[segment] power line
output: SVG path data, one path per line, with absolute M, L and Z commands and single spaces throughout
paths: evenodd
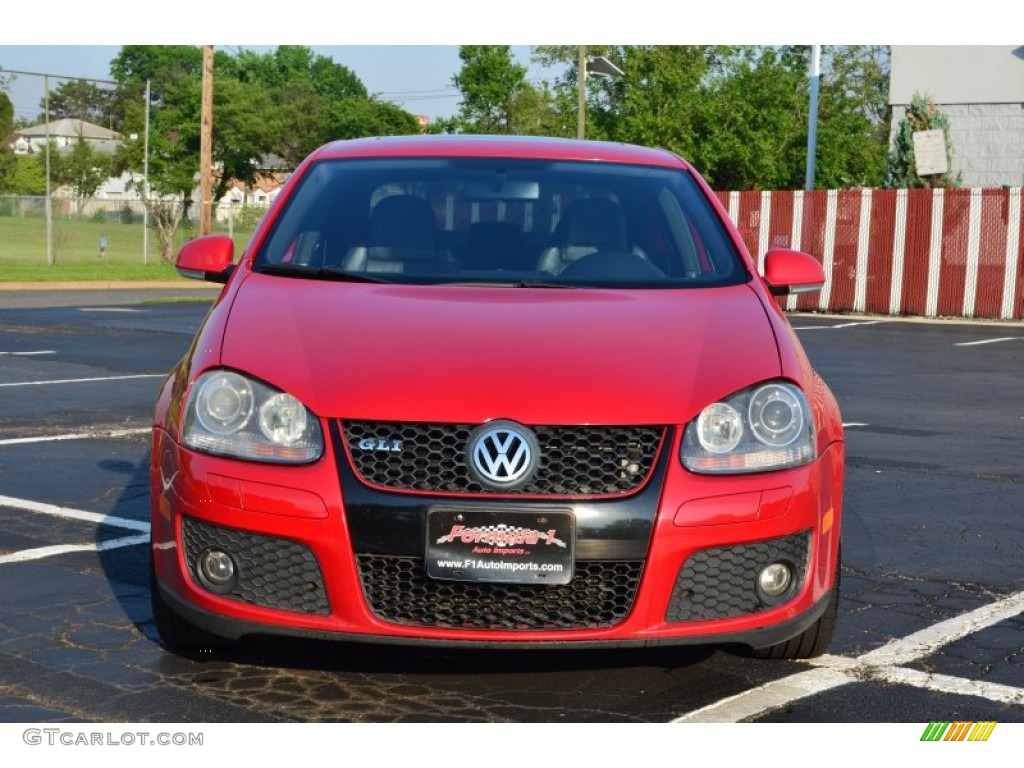
M 448 87 L 443 88 L 428 89 L 412 90 L 390 91 L 381 92 L 381 95 L 395 95 L 418 94 L 427 94 L 442 93 L 446 94 L 459 93 L 459 89 Z
M 15 70 L 0 68 L 0 73 L 19 75 L 23 75 L 64 80 L 83 80 L 114 85 L 118 85 L 117 81 L 103 79 L 99 78 L 78 76 L 62 75 L 57 74 Z

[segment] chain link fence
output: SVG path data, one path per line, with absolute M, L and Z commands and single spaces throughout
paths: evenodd
M 45 196 L 0 196 L 0 263 L 48 263 L 47 237 L 50 238 L 54 265 L 59 265 L 98 257 L 140 263 L 159 263 L 162 259 L 159 236 L 151 219 L 147 232 L 145 207 L 141 200 L 118 200 L 51 198 L 49 234 Z M 219 205 L 213 220 L 213 233 L 229 235 L 235 239 L 237 253 L 244 248 L 267 209 L 267 205 Z M 186 242 L 199 235 L 198 206 L 192 205 L 175 230 L 172 238 L 171 257 Z

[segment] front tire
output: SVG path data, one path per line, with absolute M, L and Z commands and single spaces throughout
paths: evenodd
M 151 604 L 154 622 L 158 634 L 164 646 L 173 651 L 193 653 L 211 653 L 229 646 L 230 641 L 205 631 L 186 621 L 175 613 L 161 596 L 155 572 L 155 567 L 151 564 L 150 582 Z
M 784 660 L 797 660 L 818 657 L 826 652 L 832 640 L 838 613 L 841 554 L 837 556 L 835 579 L 826 610 L 818 620 L 800 634 L 788 640 L 763 648 L 752 648 L 750 656 L 761 659 Z

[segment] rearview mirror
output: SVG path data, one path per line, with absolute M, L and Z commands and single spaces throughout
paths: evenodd
M 498 172 L 491 174 L 486 174 L 483 178 L 468 181 L 463 188 L 462 197 L 469 201 L 507 201 L 511 202 L 520 201 L 525 202 L 538 200 L 540 196 L 540 184 L 536 179 L 523 177 L 516 174 L 504 172 Z
M 767 252 L 764 261 L 764 279 L 769 285 L 772 294 L 778 296 L 819 291 L 823 287 L 826 277 L 821 263 L 806 253 L 783 249 L 775 249 Z
M 234 243 L 230 237 L 222 235 L 210 235 L 195 239 L 185 244 L 179 252 L 175 260 L 175 268 L 184 277 L 218 283 L 226 283 L 234 268 Z

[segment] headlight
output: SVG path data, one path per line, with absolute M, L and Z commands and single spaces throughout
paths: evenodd
M 747 389 L 706 407 L 695 420 L 686 426 L 680 456 L 685 467 L 696 473 L 731 474 L 770 471 L 809 463 L 816 455 L 815 439 L 810 409 L 804 393 L 793 384 L 777 381 Z
M 182 441 L 187 446 L 201 452 L 272 463 L 307 463 L 317 460 L 323 453 L 324 442 L 319 422 L 299 400 L 253 379 L 226 369 L 205 372 L 193 385 L 186 406 Z

